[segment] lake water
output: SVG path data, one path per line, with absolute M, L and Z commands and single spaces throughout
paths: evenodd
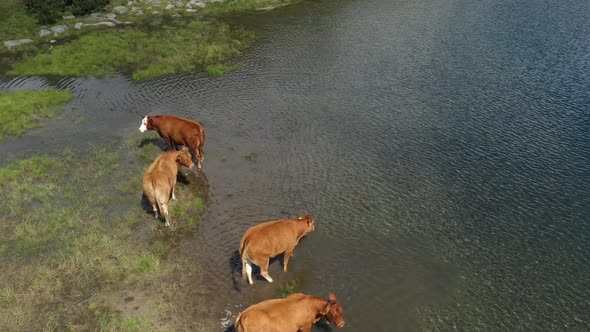
M 199 74 L 175 75 L 136 84 L 121 76 L 108 79 L 56 79 L 37 78 L 5 80 L 0 86 L 4 90 L 51 85 L 74 90 L 76 111 L 93 124 L 85 136 L 90 140 L 101 133 L 137 130 L 142 115 L 168 113 L 202 120 L 207 131 L 205 174 L 212 189 L 207 215 L 196 232 L 179 247 L 176 254 L 190 255 L 206 274 L 212 292 L 203 296 L 211 303 L 210 314 L 219 319 L 220 328 L 248 305 L 276 296 L 279 285 L 298 278 L 303 292 L 325 297 L 332 290 L 343 304 L 349 331 L 478 330 L 590 330 L 590 26 L 588 1 L 460 1 L 331 0 L 313 1 L 263 14 L 236 19 L 257 31 L 257 42 L 240 60 L 247 65 L 242 70 L 214 79 Z M 277 260 L 271 266 L 272 285 L 258 277 L 253 287 L 241 284 L 235 253 L 243 232 L 255 223 L 308 213 L 316 217 L 316 230 L 299 243 L 286 274 Z M 57 148 L 67 140 L 67 132 L 53 132 L 48 139 L 42 128 L 27 135 L 30 142 Z M 21 142 L 14 140 L 4 143 L 0 158 L 28 148 Z M 69 128 L 67 121 L 57 121 L 53 127 Z M 324 325 L 313 329 L 330 330 Z

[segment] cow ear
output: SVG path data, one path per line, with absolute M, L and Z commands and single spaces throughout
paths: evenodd
M 329 300 L 333 302 L 337 300 L 334 293 L 330 292 L 329 295 Z

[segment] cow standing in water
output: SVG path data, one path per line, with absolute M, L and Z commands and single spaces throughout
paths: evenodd
M 165 141 L 170 150 L 176 150 L 176 145 L 186 145 L 193 149 L 198 162 L 198 171 L 202 172 L 202 164 L 204 157 L 203 146 L 205 142 L 205 132 L 203 127 L 196 121 L 191 120 L 168 115 L 161 115 L 153 116 L 145 115 L 139 128 L 140 132 L 144 132 L 148 130 L 156 130 Z
M 261 275 L 269 282 L 273 281 L 268 272 L 269 259 L 284 252 L 284 271 L 286 272 L 289 259 L 293 254 L 293 250 L 303 236 L 314 230 L 314 219 L 309 215 L 295 219 L 287 219 L 265 222 L 252 227 L 247 230 L 240 242 L 239 251 L 242 263 L 242 276 L 244 281 L 248 279 L 249 283 L 253 285 L 251 263 L 258 265 L 261 270 Z
M 295 332 L 299 331 L 310 332 L 312 325 L 324 316 L 339 328 L 345 327 L 345 321 L 342 315 L 343 309 L 333 293 L 329 293 L 328 300 L 318 297 L 299 293 L 295 293 L 284 299 L 277 299 L 267 300 L 251 306 L 238 315 L 235 320 L 234 326 L 237 332 Z
M 164 217 L 166 226 L 170 227 L 168 208 L 169 199 L 176 200 L 174 193 L 178 170 L 180 165 L 190 168 L 194 167 L 191 154 L 185 145 L 180 151 L 170 151 L 163 154 L 156 158 L 145 173 L 143 179 L 143 190 L 154 211 L 156 218 L 158 217 L 158 209 Z

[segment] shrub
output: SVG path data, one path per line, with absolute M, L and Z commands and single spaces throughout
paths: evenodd
M 95 11 L 101 11 L 109 4 L 109 0 L 71 0 L 71 10 L 74 15 L 85 15 L 91 13 Z
M 55 23 L 58 18 L 60 18 L 65 6 L 63 0 L 24 0 L 24 3 L 29 11 L 37 15 L 38 20 L 40 24 L 50 24 Z

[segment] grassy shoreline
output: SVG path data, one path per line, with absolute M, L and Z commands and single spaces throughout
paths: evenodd
M 200 277 L 199 270 L 185 258 L 170 255 L 170 249 L 181 234 L 191 231 L 202 217 L 207 189 L 195 190 L 199 178 L 194 176 L 187 178 L 177 186 L 177 200 L 171 206 L 172 219 L 178 226 L 175 232 L 167 231 L 146 209 L 141 197 L 141 178 L 148 165 L 161 150 L 150 148 L 152 138 L 136 137 L 127 142 L 115 142 L 112 146 L 96 147 L 87 152 L 69 151 L 53 156 L 37 156 L 11 163 L 0 169 L 0 213 L 5 217 L 0 226 L 3 235 L 0 239 L 0 257 L 2 285 L 0 289 L 0 330 L 172 330 L 187 324 L 187 317 L 168 318 L 181 308 L 204 306 L 199 302 L 179 299 L 172 294 L 179 290 L 188 294 Z M 133 290 L 147 290 L 151 293 L 142 303 L 136 302 L 142 309 L 124 314 L 117 303 L 127 303 Z
M 0 51 L 4 64 L 11 67 L 6 73 L 11 76 L 26 76 L 49 75 L 78 77 L 91 76 L 101 77 L 119 72 L 129 76 L 138 81 L 174 73 L 204 71 L 214 77 L 243 67 L 231 61 L 250 46 L 254 39 L 254 33 L 242 27 L 230 25 L 221 21 L 224 16 L 261 10 L 267 10 L 302 1 L 300 0 L 227 0 L 223 2 L 209 2 L 205 8 L 195 13 L 186 13 L 183 8 L 176 8 L 153 15 L 155 8 L 147 10 L 147 4 L 136 3 L 147 12 L 139 17 L 130 11 L 116 18 L 129 23 L 112 28 L 100 27 L 74 29 L 75 22 L 84 22 L 83 17 L 72 20 L 61 20 L 54 25 L 68 25 L 68 29 L 57 37 L 53 36 L 39 37 L 38 32 L 41 27 L 19 4 L 19 0 L 10 0 L 5 5 L 5 10 L 15 12 L 25 24 L 20 25 L 9 22 L 8 18 L 0 24 L 0 33 L 5 39 L 30 38 L 35 42 L 7 49 L 1 45 Z M 107 6 L 107 10 L 128 2 L 116 0 Z M 50 44 L 49 39 L 57 39 L 57 43 Z

